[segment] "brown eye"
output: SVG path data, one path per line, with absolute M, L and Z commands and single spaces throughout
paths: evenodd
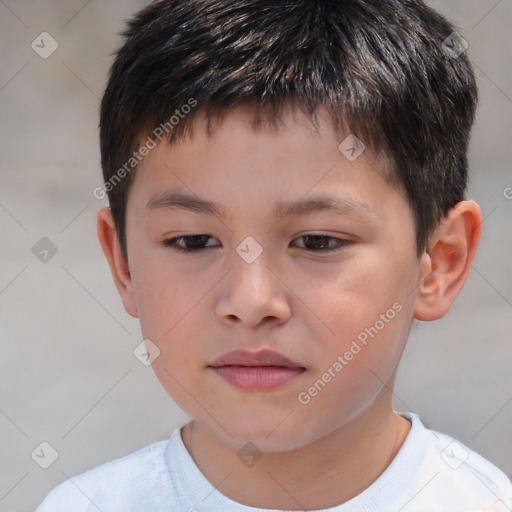
M 193 235 L 184 235 L 177 237 L 171 238 L 164 241 L 164 246 L 170 247 L 174 250 L 187 253 L 199 252 L 204 249 L 212 246 L 205 245 L 208 239 L 213 237 L 205 234 L 195 234 Z
M 334 251 L 342 248 L 350 243 L 349 241 L 333 237 L 326 235 L 316 235 L 308 234 L 300 237 L 296 240 L 304 239 L 304 248 L 311 251 L 316 252 L 324 252 Z

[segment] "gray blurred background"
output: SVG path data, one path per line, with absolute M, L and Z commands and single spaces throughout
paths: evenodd
M 148 2 L 140 0 L 53 0 L 0 0 L 0 168 L 1 172 L 0 211 L 2 257 L 0 275 L 1 404 L 0 512 L 31 511 L 55 485 L 69 477 L 169 436 L 171 430 L 188 420 L 159 385 L 150 367 L 143 366 L 131 352 L 142 340 L 138 322 L 125 313 L 96 236 L 96 211 L 108 203 L 93 198 L 92 190 L 102 184 L 98 145 L 98 107 L 113 52 L 118 46 L 125 19 Z M 434 323 L 418 323 L 414 328 L 397 378 L 395 409 L 416 411 L 429 427 L 453 436 L 482 454 L 512 476 L 512 277 L 510 259 L 512 244 L 512 187 L 510 147 L 512 131 L 512 4 L 511 0 L 445 1 L 429 2 L 450 18 L 469 45 L 480 87 L 481 101 L 471 149 L 471 197 L 481 204 L 485 217 L 483 238 L 469 281 L 447 317 Z M 49 442 L 59 456 L 47 470 L 39 466 L 51 462 L 53 451 L 41 442 Z

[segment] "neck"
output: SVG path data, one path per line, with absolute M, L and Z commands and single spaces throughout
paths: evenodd
M 184 444 L 204 476 L 224 495 L 237 502 L 248 506 L 264 508 L 278 508 L 284 510 L 311 510 L 336 506 L 356 496 L 371 485 L 383 472 L 395 457 L 406 438 L 410 428 L 409 421 L 393 412 L 391 404 L 381 411 L 370 408 L 351 421 L 311 444 L 290 451 L 274 453 L 263 453 L 261 459 L 253 466 L 245 468 L 236 457 L 238 449 L 224 443 L 194 420 L 182 429 Z

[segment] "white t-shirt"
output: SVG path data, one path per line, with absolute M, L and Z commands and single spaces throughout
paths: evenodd
M 387 468 L 373 484 L 357 496 L 342 504 L 321 511 L 338 512 L 470 512 L 481 510 L 495 504 L 490 510 L 511 510 L 512 484 L 505 474 L 482 457 L 449 436 L 426 429 L 416 414 L 402 413 L 413 424 L 399 452 Z M 222 494 L 204 477 L 183 443 L 180 429 L 176 427 L 168 440 L 154 443 L 122 458 L 106 463 L 65 481 L 53 489 L 35 512 L 153 512 L 276 512 L 276 509 L 261 509 L 240 504 Z

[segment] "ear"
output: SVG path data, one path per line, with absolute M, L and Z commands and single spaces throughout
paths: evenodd
M 100 243 L 109 265 L 115 284 L 120 295 L 127 313 L 134 317 L 138 317 L 138 310 L 135 298 L 134 290 L 128 265 L 124 257 L 115 227 L 115 223 L 109 207 L 104 207 L 98 212 L 97 219 L 97 232 Z
M 482 231 L 482 214 L 479 205 L 473 201 L 461 201 L 451 209 L 431 237 L 429 241 L 429 249 L 425 251 L 421 257 L 420 270 L 421 282 L 418 288 L 414 310 L 414 316 L 417 320 L 428 321 L 439 319 L 447 313 L 463 286 L 471 269 Z

